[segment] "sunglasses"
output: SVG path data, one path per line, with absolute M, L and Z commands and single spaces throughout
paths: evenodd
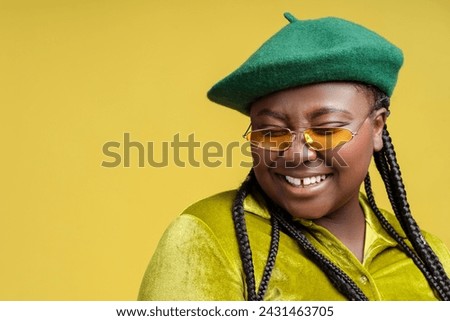
M 364 118 L 364 119 L 355 131 L 342 127 L 315 127 L 307 128 L 301 132 L 300 132 L 307 147 L 316 151 L 323 151 L 336 148 L 352 140 L 370 114 Z M 255 147 L 271 151 L 285 151 L 290 148 L 297 137 L 297 133 L 288 128 L 272 127 L 250 131 L 251 125 L 250 124 L 243 136 L 247 140 Z

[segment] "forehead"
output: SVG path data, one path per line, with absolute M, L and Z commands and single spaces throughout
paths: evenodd
M 289 89 L 272 94 L 262 98 L 252 104 L 250 111 L 251 119 L 264 116 L 277 116 L 289 118 L 293 117 L 297 118 L 299 117 L 308 119 L 312 117 L 319 117 L 328 114 L 337 114 L 358 116 L 366 114 L 372 103 L 371 98 L 367 91 L 361 86 L 353 83 L 333 82 L 310 85 Z

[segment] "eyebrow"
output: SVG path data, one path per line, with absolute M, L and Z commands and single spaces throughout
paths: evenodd
M 325 106 L 327 107 L 322 107 L 318 109 L 316 109 L 308 114 L 311 120 L 327 114 L 336 113 L 342 113 L 348 115 L 352 115 L 352 113 L 344 109 L 334 108 L 336 107 L 331 107 Z
M 311 120 L 327 114 L 336 113 L 342 113 L 347 115 L 351 115 L 353 114 L 344 109 L 340 109 L 335 107 L 327 106 L 316 109 L 315 110 L 309 113 L 308 114 Z M 257 116 L 267 116 L 275 118 L 280 120 L 285 121 L 288 119 L 287 115 L 265 108 L 263 109 L 257 113 Z
M 286 121 L 288 118 L 285 114 L 277 112 L 272 111 L 268 109 L 265 108 L 263 109 L 257 113 L 257 116 L 268 116 L 284 121 Z

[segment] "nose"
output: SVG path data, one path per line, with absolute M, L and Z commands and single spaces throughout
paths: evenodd
M 294 164 L 298 165 L 309 161 L 313 161 L 317 159 L 317 152 L 309 147 L 306 143 L 304 137 L 303 132 L 295 135 L 294 139 L 290 147 L 286 150 L 280 153 L 280 156 L 283 157 L 286 163 Z

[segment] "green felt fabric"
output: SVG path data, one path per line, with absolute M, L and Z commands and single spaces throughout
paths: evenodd
M 207 94 L 209 99 L 220 104 L 231 108 L 248 115 L 250 105 L 259 98 L 280 90 L 308 84 L 331 81 L 355 81 L 375 85 L 390 96 L 396 84 L 399 70 L 403 62 L 403 55 L 401 50 L 379 35 L 362 26 L 339 18 L 331 17 L 312 20 L 297 20 L 289 14 L 284 14 L 291 22 L 270 38 L 244 63 L 236 70 L 213 86 Z
M 139 295 L 139 300 L 246 300 L 246 294 L 244 277 L 230 209 L 236 191 L 231 191 L 216 195 L 192 205 L 170 225 L 161 239 L 144 276 Z M 382 228 L 367 204 L 365 198 L 361 193 L 360 202 L 366 216 L 367 243 L 362 264 L 337 238 L 325 229 L 307 220 L 300 220 L 306 231 L 306 235 L 317 248 L 351 277 L 370 300 L 438 300 L 421 273 L 412 261 L 397 247 L 396 243 Z M 304 255 L 294 240 L 282 233 L 280 238 L 279 251 L 266 296 L 265 300 L 345 300 L 346 298 L 335 289 L 321 270 Z M 269 249 L 271 227 L 268 213 L 265 207 L 260 205 L 252 196 L 248 196 L 244 203 L 248 231 L 253 255 L 257 285 L 259 285 Z M 433 235 L 424 232 L 425 237 L 440 258 L 447 272 L 450 273 L 450 253 L 443 243 Z M 394 216 L 383 210 L 385 215 L 403 238 L 404 234 Z

